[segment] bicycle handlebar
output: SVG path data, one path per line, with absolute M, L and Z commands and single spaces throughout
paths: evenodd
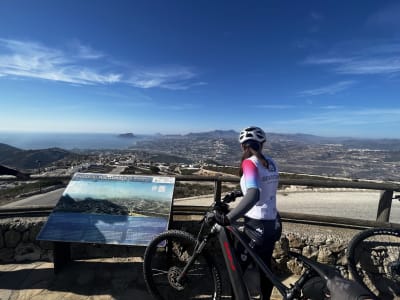
M 237 197 L 239 197 L 243 196 L 243 195 L 242 191 L 238 190 L 235 190 L 225 195 L 221 200 L 224 203 L 229 203 L 235 201 Z

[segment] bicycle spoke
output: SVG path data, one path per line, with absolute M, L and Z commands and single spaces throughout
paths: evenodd
M 161 300 L 168 299 L 206 299 L 215 300 L 220 299 L 221 285 L 219 274 L 217 270 L 209 257 L 204 253 L 199 254 L 188 269 L 184 277 L 178 282 L 182 272 L 194 252 L 195 242 L 194 238 L 189 234 L 178 231 L 173 231 L 162 234 L 150 243 L 146 250 L 144 264 L 144 272 L 146 283 L 150 291 L 156 298 Z

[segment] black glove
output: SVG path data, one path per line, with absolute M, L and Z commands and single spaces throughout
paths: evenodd
M 365 288 L 360 284 L 354 281 L 351 281 L 338 276 L 336 276 L 327 280 L 327 286 L 330 292 L 331 298 L 333 300 L 352 300 L 371 299 L 378 299 Z
M 234 190 L 236 191 L 233 191 L 229 193 L 224 196 L 223 201 L 225 203 L 229 203 L 235 201 L 236 198 L 239 197 L 243 196 L 243 195 L 242 191 L 238 190 Z
M 207 224 L 211 224 L 214 222 L 222 226 L 225 226 L 230 224 L 230 222 L 227 216 L 224 214 L 217 211 L 212 211 L 214 212 L 208 212 L 206 215 L 206 220 Z

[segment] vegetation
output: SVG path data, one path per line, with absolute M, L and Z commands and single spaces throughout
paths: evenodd
M 182 168 L 180 171 L 181 175 L 192 175 L 199 170 L 197 169 L 188 169 Z
M 153 167 L 152 165 L 149 169 L 140 168 L 133 166 L 129 166 L 120 174 L 131 175 L 156 175 L 161 170 L 157 167 Z
M 239 174 L 239 169 L 238 167 L 226 166 L 208 166 L 203 168 L 206 170 L 210 170 L 216 172 L 228 174 L 238 176 Z
M 17 198 L 22 196 L 40 192 L 42 190 L 49 187 L 58 185 L 62 185 L 65 183 L 60 180 L 52 179 L 53 180 L 40 180 L 28 182 L 16 182 L 9 187 L 0 190 L 0 205 L 4 205 L 8 203 L 14 202 Z
M 80 155 L 58 148 L 54 148 L 34 150 L 23 150 L 4 144 L 0 144 L 0 164 L 6 165 L 18 169 L 23 170 L 36 169 L 48 166 L 55 162 L 60 161 L 67 158 L 71 160 L 75 159 L 80 157 Z
M 214 184 L 212 183 L 207 184 L 191 183 L 176 182 L 175 185 L 174 194 L 174 198 L 182 198 L 198 196 L 205 195 L 214 194 L 215 189 L 214 188 Z M 239 188 L 238 186 L 234 187 L 225 185 L 222 185 L 222 193 L 226 193 Z

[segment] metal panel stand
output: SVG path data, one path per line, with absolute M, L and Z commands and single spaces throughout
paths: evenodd
M 54 242 L 54 248 L 53 252 L 54 258 L 54 273 L 56 274 L 60 273 L 63 268 L 68 264 L 71 262 L 71 244 L 68 242 Z

